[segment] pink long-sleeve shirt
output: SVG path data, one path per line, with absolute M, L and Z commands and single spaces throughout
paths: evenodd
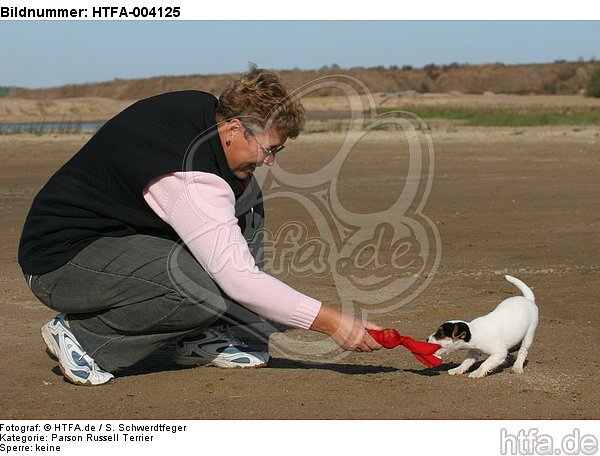
M 235 197 L 229 185 L 219 176 L 209 173 L 191 171 L 167 174 L 150 182 L 144 191 L 144 199 L 156 214 L 173 228 L 209 275 L 230 298 L 252 311 L 268 319 L 293 327 L 307 329 L 311 326 L 321 307 L 320 302 L 299 292 L 273 277 L 259 270 L 244 238 L 235 215 Z

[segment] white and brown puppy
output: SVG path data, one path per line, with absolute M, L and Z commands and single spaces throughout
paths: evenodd
M 509 298 L 500 303 L 495 310 L 488 314 L 477 318 L 470 322 L 458 320 L 451 320 L 442 324 L 437 331 L 428 338 L 428 342 L 440 344 L 442 348 L 437 351 L 436 355 L 443 357 L 448 354 L 461 349 L 468 349 L 466 359 L 457 367 L 448 371 L 449 375 L 463 374 L 476 362 L 480 352 L 489 355 L 479 368 L 469 374 L 469 378 L 480 378 L 485 376 L 504 362 L 508 353 L 519 347 L 517 358 L 512 368 L 513 372 L 521 373 L 538 324 L 538 311 L 533 293 L 527 285 L 512 276 L 506 275 L 505 278 L 521 290 L 523 296 Z

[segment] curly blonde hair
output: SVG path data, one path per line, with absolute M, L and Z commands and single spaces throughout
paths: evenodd
M 254 65 L 250 65 L 249 71 L 241 75 L 241 77 L 226 87 L 220 96 L 216 112 L 216 119 L 220 122 L 237 117 L 251 133 L 257 133 L 250 125 L 256 126 L 263 130 L 273 128 L 286 137 L 293 139 L 297 137 L 303 128 L 305 120 L 304 115 L 305 111 L 300 101 L 293 96 L 293 91 L 278 74 L 270 70 L 260 69 Z

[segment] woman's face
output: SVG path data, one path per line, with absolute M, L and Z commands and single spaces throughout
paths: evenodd
M 276 130 L 272 129 L 266 132 L 260 132 L 253 135 L 249 133 L 239 120 L 234 119 L 227 123 L 224 133 L 221 137 L 223 147 L 229 167 L 235 176 L 239 179 L 243 181 L 247 180 L 256 168 L 266 164 L 271 167 L 275 160 L 275 155 L 268 153 L 267 151 L 273 150 L 282 145 L 287 138 L 282 138 Z

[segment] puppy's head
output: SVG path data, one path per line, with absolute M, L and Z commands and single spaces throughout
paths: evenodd
M 465 321 L 454 320 L 443 323 L 434 334 L 430 335 L 427 340 L 430 343 L 435 343 L 440 345 L 443 347 L 435 354 L 440 356 L 462 348 L 467 348 L 471 338 L 471 332 L 469 326 Z

